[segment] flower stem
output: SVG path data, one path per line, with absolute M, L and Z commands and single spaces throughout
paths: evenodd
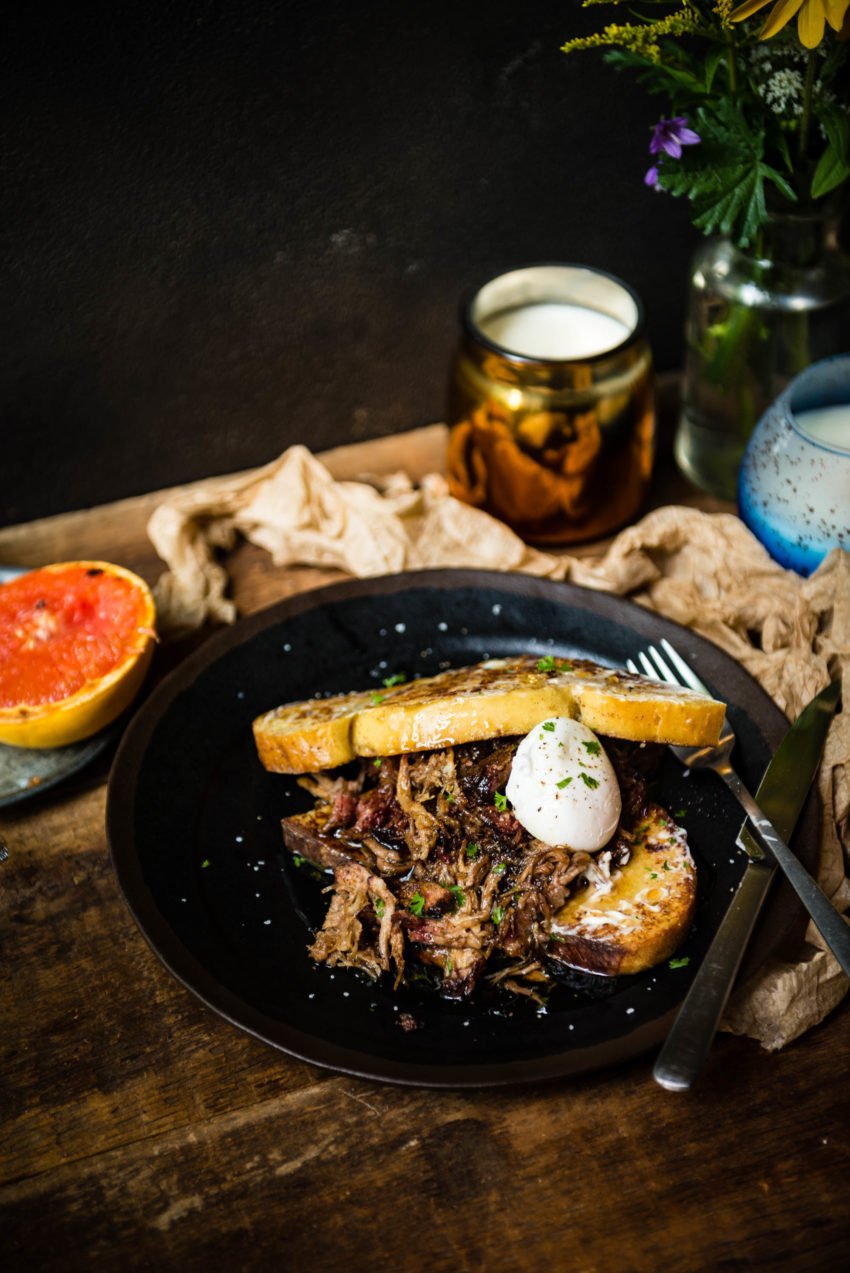
M 737 93 L 737 70 L 734 47 L 731 42 L 727 44 L 726 54 L 727 68 L 730 91 L 734 97 Z
M 808 54 L 802 111 L 798 139 L 798 156 L 801 161 L 805 159 L 809 136 L 811 121 L 811 110 L 816 66 L 815 61 L 815 50 L 810 50 Z

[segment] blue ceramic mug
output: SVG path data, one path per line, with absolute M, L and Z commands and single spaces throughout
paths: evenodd
M 837 546 L 850 550 L 850 353 L 819 361 L 797 376 L 761 418 L 748 444 L 738 477 L 738 501 L 740 516 L 776 561 L 806 576 L 812 572 L 831 549 Z

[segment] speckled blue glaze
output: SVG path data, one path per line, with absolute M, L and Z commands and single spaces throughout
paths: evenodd
M 802 432 L 797 423 L 797 415 L 814 408 L 850 404 L 850 354 L 822 360 L 799 375 L 763 415 L 750 440 L 738 475 L 738 503 L 741 517 L 777 562 L 802 574 L 809 575 L 831 549 L 837 546 L 850 550 L 850 439 L 846 451 L 818 442 Z

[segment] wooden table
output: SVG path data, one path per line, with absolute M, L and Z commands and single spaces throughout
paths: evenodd
M 698 1087 L 688 1094 L 667 1094 L 652 1082 L 648 1057 L 596 1074 L 535 1088 L 454 1092 L 396 1088 L 329 1073 L 276 1052 L 217 1018 L 170 976 L 149 949 L 123 903 L 108 858 L 104 828 L 106 759 L 63 787 L 6 811 L 0 826 L 10 857 L 0 867 L 3 1140 L 0 1161 L 0 1269 L 219 1270 L 567 1270 L 590 1273 L 763 1269 L 822 1270 L 845 1268 L 850 1227 L 847 1077 L 850 1011 L 846 1002 L 829 1020 L 783 1052 L 769 1057 L 753 1041 L 720 1036 Z M 160 493 L 0 532 L 0 561 L 34 565 L 50 560 L 106 556 L 155 579 L 161 567 L 145 537 L 145 522 Z M 440 465 L 444 434 L 436 427 L 331 453 L 328 464 L 338 476 L 404 466 L 416 476 Z M 260 551 L 243 545 L 230 558 L 236 600 L 244 613 L 333 577 L 317 569 L 275 570 Z M 671 470 L 661 470 L 654 498 L 723 507 L 686 491 Z

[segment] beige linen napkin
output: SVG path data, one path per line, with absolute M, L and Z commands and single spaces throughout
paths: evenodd
M 836 549 L 808 581 L 777 565 L 737 517 L 672 506 L 658 509 L 618 535 L 604 554 L 580 559 L 535 551 L 495 519 L 450 497 L 444 477 L 430 473 L 417 488 L 403 473 L 338 482 L 306 448 L 295 445 L 272 463 L 248 475 L 175 496 L 155 510 L 148 527 L 150 539 L 169 568 L 155 588 L 161 632 L 167 633 L 197 627 L 208 619 L 230 623 L 237 612 L 225 595 L 229 579 L 215 552 L 232 547 L 239 533 L 270 552 L 276 564 L 335 567 L 359 578 L 428 567 L 464 566 L 549 576 L 627 597 L 700 633 L 730 653 L 761 683 L 790 719 L 835 675 L 842 678 L 844 703 L 850 699 L 850 555 Z M 728 1007 L 723 1028 L 755 1037 L 768 1049 L 779 1048 L 821 1020 L 844 997 L 849 983 L 811 924 L 803 947 L 790 961 L 773 960 L 736 993 Z M 819 881 L 841 911 L 850 906 L 850 716 L 845 709 L 832 723 L 818 780 L 824 810 Z

